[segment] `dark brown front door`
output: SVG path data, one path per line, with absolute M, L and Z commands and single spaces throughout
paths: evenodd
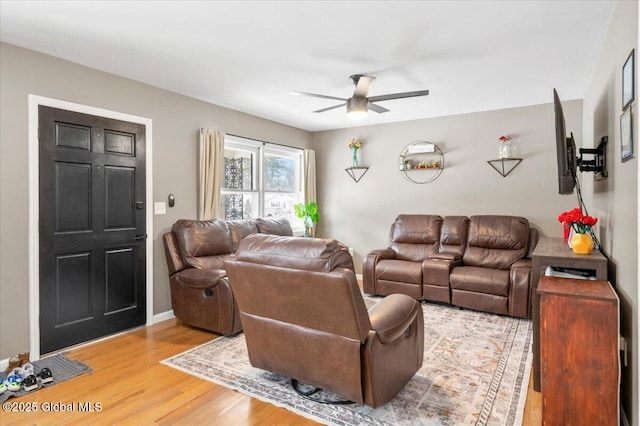
M 40 324 L 40 353 L 45 353 L 142 325 L 146 322 L 145 231 L 145 129 L 143 125 L 40 106 L 39 111 L 39 156 Z

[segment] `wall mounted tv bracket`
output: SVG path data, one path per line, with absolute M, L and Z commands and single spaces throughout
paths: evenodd
M 596 178 L 604 179 L 608 176 L 606 165 L 606 148 L 608 141 L 608 136 L 603 136 L 600 140 L 596 148 L 579 148 L 580 157 L 577 158 L 577 164 L 581 172 L 593 172 L 596 174 Z M 594 156 L 592 160 L 587 160 L 582 157 L 586 154 Z

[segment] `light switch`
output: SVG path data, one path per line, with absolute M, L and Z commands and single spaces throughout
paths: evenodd
M 166 203 L 164 202 L 155 202 L 154 205 L 154 214 L 157 215 L 162 215 L 166 214 Z

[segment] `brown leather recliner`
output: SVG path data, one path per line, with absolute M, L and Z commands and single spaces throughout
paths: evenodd
M 243 221 L 226 221 L 217 219 L 208 221 L 186 220 L 179 220 L 173 226 L 171 231 L 163 235 L 163 241 L 170 280 L 171 298 L 174 315 L 187 324 L 229 336 L 243 330 L 233 294 L 225 278 L 224 261 L 233 257 L 239 242 L 248 235 L 261 232 L 283 235 L 292 235 L 291 225 L 284 219 L 259 219 Z
M 345 246 L 333 240 L 282 237 L 263 235 L 250 235 L 241 241 L 234 259 L 225 261 L 228 278 L 239 307 L 251 364 L 255 367 L 267 370 L 334 393 L 355 402 L 377 407 L 390 401 L 404 386 L 422 365 L 424 346 L 423 313 L 420 304 L 406 295 L 391 295 L 367 310 L 355 276 L 352 259 Z

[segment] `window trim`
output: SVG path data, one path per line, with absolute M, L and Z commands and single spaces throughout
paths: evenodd
M 258 202 L 258 217 L 264 217 L 266 206 L 265 194 L 269 193 L 288 194 L 297 194 L 298 202 L 303 202 L 304 198 L 304 154 L 304 149 L 240 137 L 240 136 L 225 134 L 224 150 L 230 149 L 233 150 L 246 151 L 254 153 L 252 176 L 254 181 L 253 188 L 249 190 L 245 189 L 221 188 L 221 201 L 224 201 L 224 195 L 235 194 L 257 194 Z M 266 155 L 278 156 L 295 159 L 297 166 L 295 172 L 297 191 L 279 191 L 265 190 L 264 186 L 266 172 L 264 165 Z M 302 235 L 304 231 L 303 221 L 294 216 L 291 225 L 295 235 Z

